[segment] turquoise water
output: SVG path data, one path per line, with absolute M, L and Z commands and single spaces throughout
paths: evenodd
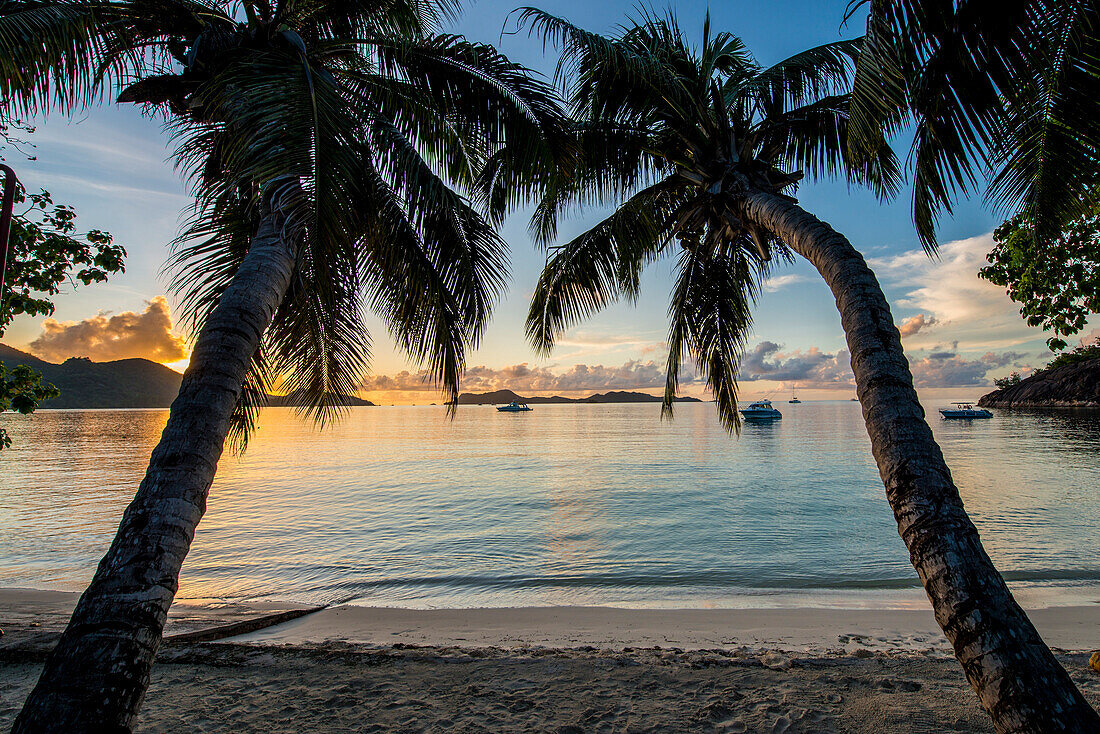
M 656 405 L 548 405 L 522 414 L 502 414 L 487 406 L 464 406 L 452 423 L 437 406 L 356 408 L 334 427 L 318 433 L 285 409 L 269 409 L 246 456 L 223 458 L 204 519 L 182 573 L 180 597 L 194 599 L 283 599 L 424 607 L 596 604 L 673 607 L 802 605 L 907 606 L 924 603 L 874 467 L 858 404 L 851 402 L 782 403 L 782 422 L 746 426 L 739 439 L 725 435 L 708 404 L 682 404 L 674 422 L 661 421 Z M 997 413 L 991 421 L 931 421 L 961 492 L 990 553 L 1027 605 L 1100 601 L 1100 412 L 1059 411 L 1047 413 Z M 0 455 L 0 586 L 79 589 L 88 581 L 141 477 L 167 411 L 44 411 L 30 417 L 0 415 L 17 444 Z

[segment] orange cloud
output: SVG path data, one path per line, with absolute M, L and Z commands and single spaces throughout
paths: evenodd
M 72 357 L 87 357 L 95 361 L 106 361 L 131 358 L 144 358 L 158 362 L 173 362 L 187 357 L 184 338 L 174 334 L 169 306 L 165 297 L 159 296 L 147 302 L 144 312 L 125 312 L 113 315 L 102 313 L 79 322 L 62 322 L 49 318 L 42 323 L 42 334 L 29 345 L 32 353 L 45 360 L 59 362 Z
M 936 318 L 932 316 L 927 317 L 922 313 L 915 316 L 905 319 L 898 327 L 900 334 L 903 338 L 915 335 L 923 329 L 930 327 L 938 323 Z

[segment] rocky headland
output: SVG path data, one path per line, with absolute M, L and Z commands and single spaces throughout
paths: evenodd
M 1044 370 L 1013 385 L 984 395 L 977 403 L 983 407 L 1006 408 L 1069 407 L 1100 407 L 1100 359 L 1091 359 Z

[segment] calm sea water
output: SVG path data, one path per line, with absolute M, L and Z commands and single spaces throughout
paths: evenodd
M 181 599 L 283 599 L 424 607 L 592 604 L 671 607 L 800 605 L 905 606 L 924 603 L 877 475 L 857 402 L 782 403 L 783 421 L 746 427 L 739 439 L 724 434 L 709 404 L 681 405 L 674 422 L 662 422 L 656 405 L 551 405 L 523 414 L 502 414 L 487 406 L 464 406 L 452 423 L 438 406 L 357 408 L 335 427 L 318 432 L 287 409 L 268 409 L 245 457 L 224 456 L 203 521 L 181 576 Z M 999 413 L 990 421 L 931 421 L 961 491 L 990 553 L 1027 605 L 1100 601 L 1100 412 L 1059 411 L 1047 413 Z M 0 586 L 80 589 L 87 583 L 141 477 L 167 411 L 44 411 L 32 416 L 0 416 L 17 443 L 0 454 Z

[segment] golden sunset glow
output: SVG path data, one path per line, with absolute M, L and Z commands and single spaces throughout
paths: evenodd
M 171 362 L 162 362 L 163 365 L 182 374 L 186 370 L 189 365 L 190 360 L 189 356 L 185 358 Z

